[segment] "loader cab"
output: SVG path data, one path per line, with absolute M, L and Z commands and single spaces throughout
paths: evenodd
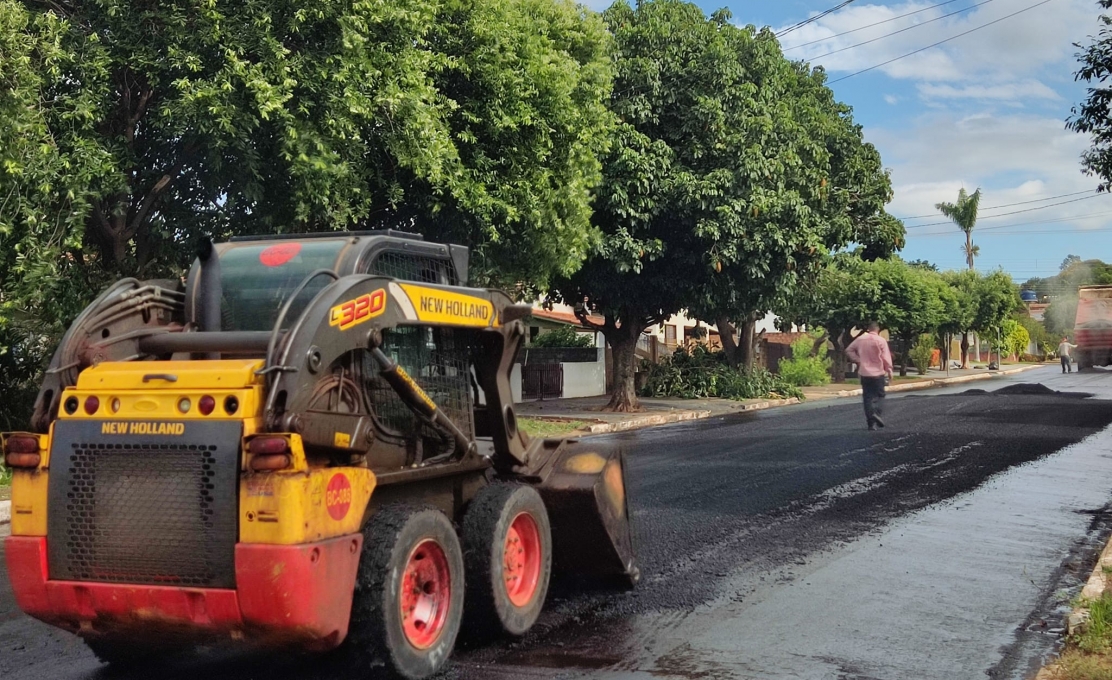
M 204 330 L 240 331 L 272 331 L 283 304 L 296 292 L 286 316 L 290 320 L 297 319 L 312 299 L 332 281 L 328 275 L 321 275 L 306 281 L 314 272 L 332 272 L 339 276 L 358 274 L 385 276 L 405 281 L 446 285 L 467 285 L 468 251 L 464 246 L 428 243 L 419 235 L 386 230 L 382 231 L 342 232 L 288 236 L 253 236 L 237 237 L 215 246 L 219 270 L 219 327 Z M 203 264 L 199 258 L 190 269 L 186 287 L 186 318 L 203 329 L 200 318 L 205 296 L 218 291 L 206 291 L 201 278 Z

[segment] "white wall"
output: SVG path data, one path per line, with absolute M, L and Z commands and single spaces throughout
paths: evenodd
M 563 363 L 563 398 L 599 396 L 606 393 L 605 361 L 585 362 Z

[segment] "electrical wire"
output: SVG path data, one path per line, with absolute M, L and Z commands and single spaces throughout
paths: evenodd
M 1042 0 L 1042 1 L 985 24 L 981 25 L 912 52 L 893 58 L 881 63 L 831 81 L 827 84 L 831 85 L 842 81 L 871 71 L 939 46 L 951 41 L 965 36 L 1046 4 L 1054 0 Z
M 1038 199 L 981 208 L 981 210 L 991 210 L 1020 205 L 1024 205 L 1062 198 L 1094 193 L 1094 189 L 1087 190 L 1060 195 L 1046 197 Z M 896 218 L 902 221 L 927 218 L 941 216 L 943 213 L 935 213 L 919 216 Z
M 1084 215 L 1057 218 L 1023 223 L 1017 223 L 979 228 L 974 230 L 974 235 L 981 234 L 986 231 L 993 231 L 1025 226 L 1035 226 L 1068 222 L 1072 222 L 1100 217 L 1112 216 L 1112 211 L 1104 211 L 1106 212 L 1095 213 Z M 956 233 L 951 230 L 926 233 L 913 234 L 917 238 L 944 236 L 952 236 Z
M 1078 202 L 1109 195 L 1106 193 L 1101 193 L 1070 200 L 1027 209 L 1002 213 L 995 215 L 980 217 L 981 220 L 991 219 L 1018 214 L 1037 211 L 1049 208 Z M 953 224 L 953 221 L 940 221 L 931 223 L 907 226 L 906 229 L 924 228 L 926 227 Z
M 927 11 L 948 5 L 958 1 L 959 0 L 949 0 L 917 10 L 893 17 L 844 32 L 782 49 L 786 52 L 847 35 L 881 25 Z
M 883 39 L 897 35 L 956 15 L 964 13 L 994 1 L 992 0 L 983 0 L 983 1 L 969 7 L 959 10 L 916 24 L 898 30 L 875 38 L 852 45 L 834 50 L 817 56 L 808 58 L 808 61 L 816 61 L 820 59 L 879 41 Z
M 826 10 L 808 19 L 782 30 L 775 35 L 779 38 L 783 36 L 829 15 L 853 3 L 856 0 L 846 0 L 836 6 Z

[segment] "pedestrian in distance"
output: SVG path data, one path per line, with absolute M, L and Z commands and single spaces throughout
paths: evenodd
M 1063 337 L 1061 342 L 1058 347 L 1057 351 L 1061 361 L 1062 369 L 1062 373 L 1067 373 L 1072 372 L 1070 349 L 1078 346 L 1068 342 L 1068 337 Z
M 862 388 L 863 404 L 869 431 L 885 427 L 882 417 L 886 383 L 892 378 L 893 366 L 891 354 L 886 340 L 880 337 L 878 323 L 870 322 L 867 327 L 867 332 L 861 334 L 847 347 L 846 354 L 849 359 L 858 365 L 858 373 Z

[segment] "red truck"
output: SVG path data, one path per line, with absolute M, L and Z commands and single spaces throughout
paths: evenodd
M 1093 367 L 1112 365 L 1112 285 L 1082 286 L 1079 290 L 1079 298 L 1075 324 L 1075 341 L 1078 347 L 1076 352 L 1079 371 Z

